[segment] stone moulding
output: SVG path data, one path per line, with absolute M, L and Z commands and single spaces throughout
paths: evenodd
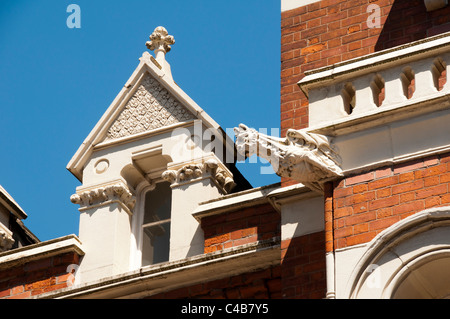
M 202 163 L 193 163 L 185 165 L 178 169 L 171 169 L 167 170 L 162 173 L 162 178 L 170 183 L 174 186 L 177 185 L 182 184 L 191 180 L 200 179 L 205 177 L 210 176 L 218 186 L 220 186 L 225 193 L 229 193 L 236 185 L 231 174 L 221 167 L 218 161 L 213 159 L 210 159 Z
M 80 209 L 88 208 L 93 206 L 105 204 L 111 202 L 121 202 L 127 209 L 127 211 L 130 215 L 135 205 L 136 199 L 126 186 L 120 183 L 108 185 L 82 191 L 78 192 L 70 197 L 71 203 L 78 204 L 82 207 Z
M 306 186 L 314 190 L 322 191 L 324 182 L 344 176 L 340 167 L 341 161 L 336 149 L 331 145 L 329 139 L 325 136 L 304 131 L 289 129 L 285 139 L 265 135 L 258 132 L 254 129 L 248 128 L 245 124 L 240 124 L 235 130 L 237 151 L 244 156 L 249 157 L 254 154 L 267 160 L 271 163 L 273 169 L 279 176 L 284 177 L 291 178 L 302 183 Z

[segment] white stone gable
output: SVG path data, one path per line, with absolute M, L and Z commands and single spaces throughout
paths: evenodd
M 188 110 L 153 77 L 147 73 L 143 78 L 136 91 L 126 104 L 124 108 L 110 127 L 107 132 L 105 140 L 111 140 L 133 135 L 178 123 L 195 119 L 195 116 Z

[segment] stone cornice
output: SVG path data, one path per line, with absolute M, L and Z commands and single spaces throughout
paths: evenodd
M 216 159 L 210 158 L 202 161 L 189 163 L 164 171 L 162 175 L 162 178 L 169 182 L 174 186 L 190 182 L 191 181 L 210 177 L 221 189 L 225 194 L 229 193 L 236 185 L 234 182 L 232 174 L 225 166 Z
M 97 186 L 86 189 L 78 189 L 76 194 L 73 194 L 70 198 L 72 203 L 80 205 L 80 210 L 99 205 L 104 205 L 113 202 L 118 202 L 122 204 L 126 209 L 129 214 L 132 214 L 133 209 L 135 205 L 136 199 L 133 194 L 126 185 L 119 181 L 117 181 L 110 184 L 102 185 Z
M 309 93 L 309 89 L 329 85 L 330 82 L 335 82 L 342 81 L 346 79 L 378 71 L 382 68 L 384 69 L 404 63 L 410 63 L 411 60 L 417 60 L 447 51 L 450 46 L 450 32 L 431 37 L 370 54 L 324 67 L 305 72 L 305 77 L 300 80 L 297 84 L 307 97 Z

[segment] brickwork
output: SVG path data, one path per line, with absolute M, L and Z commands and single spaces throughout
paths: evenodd
M 270 281 L 272 289 L 277 284 L 277 291 L 270 289 L 270 298 L 323 298 L 326 292 L 325 271 L 325 237 L 324 232 L 320 232 L 285 240 L 281 243 L 279 276 L 278 281 Z M 267 204 L 243 209 L 238 211 L 203 218 L 201 223 L 205 236 L 205 253 L 212 252 L 249 243 L 280 236 L 280 214 L 273 209 L 271 205 Z M 180 289 L 181 295 L 185 296 L 191 287 Z M 226 297 L 233 296 L 232 291 L 237 292 L 237 289 L 225 291 Z M 244 289 L 258 289 L 254 287 Z M 208 287 L 212 288 L 212 282 Z M 242 293 L 237 297 L 243 297 Z M 224 295 L 221 291 L 220 296 Z
M 326 273 L 325 250 L 325 235 L 323 231 L 302 236 L 296 237 L 291 239 L 282 241 L 281 246 L 281 255 L 282 297 L 290 299 L 320 299 L 325 297 L 326 293 Z
M 194 299 L 278 299 L 281 295 L 281 277 L 280 266 L 277 266 L 258 271 L 216 280 L 187 287 L 176 289 L 169 292 L 159 294 L 149 297 L 149 299 L 181 299 L 185 298 Z
M 69 265 L 74 264 L 79 264 L 79 256 L 74 253 L 67 253 L 67 254 L 48 257 L 11 268 L 6 271 L 0 271 L 0 298 L 5 299 L 23 299 L 32 297 L 44 293 L 67 287 L 72 284 L 73 277 L 71 273 L 67 271 Z
M 246 208 L 241 210 L 203 218 L 201 224 L 204 231 L 205 243 L 204 253 L 208 253 L 255 242 L 280 236 L 280 214 L 269 204 Z
M 363 174 L 348 177 L 335 184 L 333 205 L 334 223 L 334 248 L 342 248 L 367 242 L 374 238 L 378 233 L 406 217 L 428 208 L 449 205 L 450 201 L 449 185 L 450 181 L 450 154 L 444 154 L 437 156 L 429 157 L 400 164 L 388 166 Z

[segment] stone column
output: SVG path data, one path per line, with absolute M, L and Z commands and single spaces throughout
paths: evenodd
M 204 158 L 187 164 L 183 163 L 174 165 L 170 165 L 168 170 L 163 173 L 163 178 L 171 183 L 172 193 L 171 228 L 170 251 L 169 261 L 177 260 L 204 253 L 204 235 L 199 223 L 192 215 L 193 212 L 200 202 L 202 202 L 217 198 L 229 192 L 235 185 L 232 177 L 232 173 L 220 162 L 213 158 Z
M 135 202 L 135 198 L 123 181 L 114 181 L 112 182 L 87 188 L 81 187 L 77 189 L 77 193 L 71 196 L 71 201 L 80 205 L 80 216 L 79 237 L 86 253 L 81 263 L 79 271 L 80 279 L 82 283 L 107 277 L 126 272 L 129 270 L 131 227 L 131 218 L 132 212 Z

